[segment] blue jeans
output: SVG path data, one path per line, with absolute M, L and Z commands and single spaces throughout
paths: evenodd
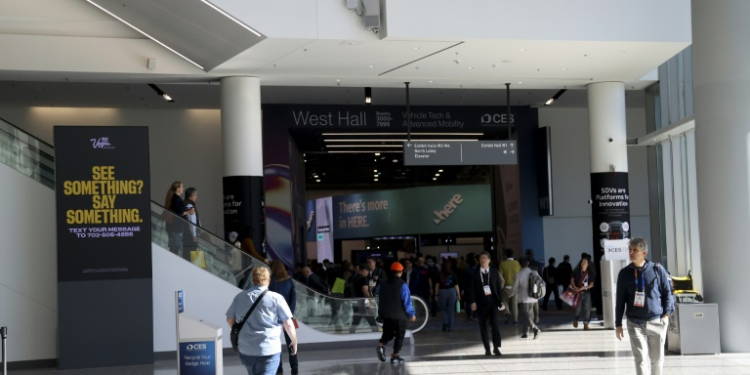
M 246 368 L 248 372 L 248 375 L 275 375 L 279 366 L 281 358 L 281 353 L 268 356 L 247 356 L 240 353 L 240 358 L 242 363 Z
M 451 329 L 453 326 L 454 315 L 456 307 L 457 296 L 455 288 L 448 289 L 439 289 L 439 305 L 441 313 L 443 324 L 445 324 L 447 328 Z

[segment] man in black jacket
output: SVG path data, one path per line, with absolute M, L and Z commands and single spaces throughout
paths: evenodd
M 562 307 L 562 301 L 559 295 L 558 286 L 560 282 L 557 278 L 558 272 L 556 266 L 555 268 L 556 259 L 553 257 L 549 259 L 549 264 L 546 268 L 545 266 L 542 276 L 547 286 L 546 294 L 543 301 L 542 309 L 546 311 L 550 295 L 554 293 L 555 299 L 555 303 L 559 311 Z
M 492 331 L 492 339 L 495 355 L 500 356 L 501 338 L 499 328 L 499 320 L 498 311 L 504 309 L 501 295 L 504 285 L 504 281 L 498 270 L 490 267 L 490 255 L 486 252 L 482 252 L 479 256 L 479 266 L 473 274 L 472 280 L 469 284 L 465 295 L 468 303 L 472 311 L 477 311 L 478 315 L 481 336 L 485 349 L 485 355 L 489 356 L 492 355 L 490 349 L 489 340 L 488 323 Z
M 383 320 L 383 333 L 377 348 L 377 352 L 378 358 L 382 361 L 386 361 L 385 352 L 385 346 L 390 340 L 395 338 L 393 353 L 391 357 L 391 363 L 402 363 L 403 361 L 399 354 L 402 345 L 406 330 L 407 320 L 416 321 L 416 313 L 412 305 L 409 288 L 401 278 L 403 270 L 403 266 L 398 262 L 394 262 L 391 266 L 391 274 L 387 276 L 387 280 L 383 281 L 379 284 L 379 305 L 378 314 Z
M 313 273 L 310 267 L 304 267 L 302 272 L 304 277 L 303 282 L 312 289 L 324 295 L 330 295 L 330 288 L 328 284 L 324 279 L 317 275 Z

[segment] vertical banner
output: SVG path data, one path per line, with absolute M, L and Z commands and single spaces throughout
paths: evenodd
M 334 228 L 333 216 L 332 197 L 322 198 L 316 199 L 316 208 L 315 212 L 317 213 L 316 222 L 316 227 L 317 257 L 318 261 L 322 263 L 326 259 L 333 261 L 334 259 L 333 248 L 333 226 Z
M 604 253 L 605 245 L 605 240 L 621 240 L 630 238 L 630 219 L 628 177 L 628 172 L 602 172 L 600 173 L 591 173 L 592 224 L 593 230 L 593 258 L 595 266 L 599 266 Z M 601 273 L 597 271 L 597 279 L 594 287 L 593 302 L 600 317 L 603 317 L 601 286 Z
M 553 216 L 553 193 L 552 182 L 551 133 L 551 127 L 544 127 L 536 129 L 536 156 L 538 180 L 538 192 L 539 216 Z
M 231 243 L 239 241 L 243 250 L 258 257 L 265 257 L 265 231 L 263 185 L 263 177 L 251 176 L 231 176 L 223 178 L 224 210 L 224 217 L 225 239 Z
M 56 150 L 56 199 L 57 209 L 59 365 L 61 369 L 132 365 L 153 363 L 153 333 L 150 184 L 148 129 L 144 127 L 58 127 L 54 131 Z

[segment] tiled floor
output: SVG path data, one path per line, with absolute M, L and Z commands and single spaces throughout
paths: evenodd
M 569 311 L 542 314 L 542 333 L 537 340 L 520 338 L 520 329 L 511 325 L 502 327 L 503 345 L 501 358 L 484 356 L 476 321 L 467 322 L 462 316 L 456 318 L 456 331 L 449 333 L 441 333 L 439 317 L 431 321 L 426 329 L 416 335 L 416 345 L 401 350 L 406 363 L 399 366 L 377 361 L 374 348 L 334 350 L 322 350 L 299 353 L 301 374 L 329 375 L 412 374 L 524 374 L 626 375 L 635 374 L 634 363 L 627 338 L 619 343 L 614 336 L 614 331 L 604 330 L 597 326 L 591 331 L 574 330 L 570 324 Z M 750 374 L 750 353 L 744 354 L 700 355 L 688 356 L 668 355 L 665 360 L 664 374 L 715 375 Z M 14 371 L 13 375 L 79 374 L 84 375 L 168 375 L 176 374 L 174 361 L 161 361 L 152 366 L 140 366 L 72 371 L 42 370 Z M 225 357 L 224 375 L 242 375 L 246 374 L 237 357 Z M 285 369 L 289 374 L 289 368 L 285 363 Z

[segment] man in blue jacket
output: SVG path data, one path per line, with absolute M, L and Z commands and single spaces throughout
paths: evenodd
M 617 281 L 616 308 L 616 336 L 620 341 L 624 335 L 622 325 L 623 313 L 627 314 L 627 326 L 638 375 L 661 375 L 662 371 L 664 355 L 664 347 L 668 325 L 669 316 L 674 312 L 674 303 L 671 292 L 671 287 L 665 268 L 646 259 L 648 246 L 644 238 L 632 238 L 629 243 L 629 254 L 631 263 L 619 272 Z
M 395 338 L 391 363 L 400 364 L 404 361 L 399 354 L 405 336 L 407 321 L 409 320 L 413 322 L 416 320 L 416 313 L 412 304 L 410 294 L 409 288 L 401 278 L 404 267 L 398 262 L 394 262 L 390 268 L 392 272 L 389 273 L 386 280 L 381 280 L 379 287 L 379 306 L 378 313 L 379 317 L 383 319 L 383 333 L 377 348 L 377 352 L 378 358 L 382 361 L 386 361 L 385 350 L 385 345 L 391 340 Z

